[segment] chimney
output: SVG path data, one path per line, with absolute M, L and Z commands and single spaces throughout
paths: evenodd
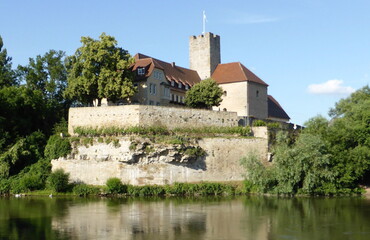
M 176 67 L 175 62 L 172 62 L 171 65 L 172 67 Z

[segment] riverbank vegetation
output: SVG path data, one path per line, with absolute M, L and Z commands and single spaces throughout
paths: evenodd
M 324 195 L 356 194 L 364 191 L 360 186 L 370 184 L 370 88 L 367 86 L 355 92 L 348 98 L 340 100 L 329 112 L 332 119 L 328 120 L 321 116 L 314 117 L 305 123 L 306 127 L 299 135 L 292 138 L 285 132 L 281 132 L 277 135 L 273 150 L 273 165 L 268 167 L 264 166 L 253 153 L 241 160 L 242 164 L 246 167 L 248 191 L 252 192 L 282 194 L 293 195 L 297 194 Z

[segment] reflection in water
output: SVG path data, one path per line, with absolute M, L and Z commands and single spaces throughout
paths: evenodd
M 285 239 L 370 239 L 370 200 L 358 198 L 282 198 L 249 196 L 236 198 L 190 198 L 122 199 L 44 198 L 0 199 L 0 239 L 148 239 L 252 239 L 256 240 Z

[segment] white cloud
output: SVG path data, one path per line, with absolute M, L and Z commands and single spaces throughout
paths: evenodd
M 308 86 L 308 92 L 314 94 L 321 94 L 325 95 L 330 94 L 349 94 L 354 92 L 356 90 L 355 89 L 349 86 L 342 86 L 343 82 L 343 80 L 342 80 L 332 79 L 334 80 L 329 80 L 326 82 L 318 84 L 312 84 Z
M 243 16 L 231 19 L 228 22 L 232 24 L 249 24 L 264 23 L 275 22 L 279 20 L 279 18 L 270 17 L 261 15 L 247 15 Z

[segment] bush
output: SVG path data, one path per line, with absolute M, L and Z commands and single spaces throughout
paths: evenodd
M 52 190 L 56 192 L 66 192 L 69 186 L 68 182 L 69 180 L 69 173 L 65 173 L 63 169 L 58 169 L 56 170 L 50 174 L 47 180 L 47 187 Z
M 254 120 L 252 124 L 252 125 L 257 127 L 260 126 L 266 126 L 266 122 L 262 120 Z
M 23 191 L 31 191 L 41 189 L 45 186 L 44 185 L 40 176 L 29 174 L 27 174 L 20 179 L 19 183 L 21 188 L 25 190 Z
M 45 148 L 44 153 L 45 157 L 50 160 L 59 158 L 60 157 L 64 157 L 68 155 L 71 151 L 71 145 L 68 139 L 69 138 L 63 138 L 58 135 L 52 135 L 49 139 Z
M 96 195 L 100 193 L 100 189 L 98 187 L 92 186 L 85 184 L 81 183 L 83 184 L 78 184 L 74 186 L 72 191 L 73 191 L 74 194 L 81 196 Z
M 10 191 L 10 183 L 8 179 L 1 179 L 0 182 L 0 195 L 3 194 L 8 194 Z
M 114 194 L 125 193 L 127 192 L 127 186 L 123 184 L 119 178 L 109 178 L 106 183 L 108 193 Z

